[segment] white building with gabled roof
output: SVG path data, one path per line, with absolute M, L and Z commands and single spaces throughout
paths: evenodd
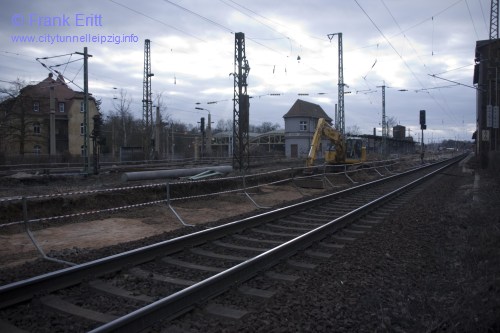
M 287 113 L 283 116 L 285 124 L 285 155 L 289 158 L 306 158 L 309 152 L 313 135 L 319 118 L 325 118 L 330 125 L 333 119 L 317 104 L 298 99 L 293 105 Z M 324 157 L 323 153 L 328 147 L 329 140 L 326 139 L 321 142 L 317 157 L 319 158 Z

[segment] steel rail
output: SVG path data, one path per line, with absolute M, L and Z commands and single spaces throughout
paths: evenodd
M 122 332 L 138 332 L 150 326 L 158 321 L 173 318 L 188 311 L 196 305 L 225 291 L 232 286 L 245 281 L 254 276 L 259 272 L 268 269 L 297 251 L 299 251 L 324 238 L 330 233 L 338 230 L 350 222 L 357 219 L 387 202 L 418 185 L 432 176 L 458 162 L 458 160 L 454 160 L 438 169 L 368 203 L 319 227 L 248 260 L 169 296 L 94 329 L 89 333 Z
M 363 188 L 372 186 L 416 171 L 412 170 L 402 173 L 333 193 L 299 203 L 266 212 L 209 229 L 192 233 L 181 237 L 146 246 L 86 263 L 66 268 L 39 276 L 5 285 L 0 287 L 0 309 L 28 300 L 41 293 L 47 293 L 78 284 L 83 281 L 117 271 L 121 269 L 149 261 L 159 256 L 163 256 L 225 236 L 229 233 L 233 233 L 301 211 L 312 205 L 318 205 L 333 198 L 340 197 Z M 426 165 L 423 169 L 436 165 Z M 444 163 L 444 161 L 436 164 Z

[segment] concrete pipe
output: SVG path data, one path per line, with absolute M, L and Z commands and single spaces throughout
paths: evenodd
M 183 169 L 157 170 L 149 171 L 129 172 L 122 174 L 122 181 L 131 181 L 144 180 L 163 179 L 172 178 L 187 177 L 195 175 L 208 170 L 223 173 L 227 173 L 232 172 L 233 169 L 232 166 L 216 166 L 212 167 L 203 167 Z

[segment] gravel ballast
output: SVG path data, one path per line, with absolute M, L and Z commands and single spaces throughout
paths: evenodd
M 480 332 L 500 332 L 500 216 L 498 206 L 500 199 L 500 182 L 497 175 L 478 170 L 479 181 L 471 171 L 458 166 L 444 171 L 409 203 L 371 231 L 337 252 L 331 259 L 294 283 L 290 283 L 263 305 L 238 321 L 217 320 L 205 315 L 188 315 L 177 322 L 176 326 L 188 331 L 223 332 Z M 479 188 L 474 190 L 474 181 Z
M 462 166 L 457 166 L 444 171 L 409 202 L 384 221 L 342 249 L 336 250 L 331 258 L 321 263 L 295 282 L 280 284 L 275 295 L 266 301 L 262 301 L 240 320 L 230 320 L 189 313 L 175 321 L 173 325 L 188 332 L 483 332 L 500 332 L 500 215 L 498 205 L 500 201 L 500 178 L 498 174 L 476 169 L 475 172 Z M 37 271 L 52 270 L 51 263 L 38 262 L 2 272 L 2 280 L 7 281 L 14 277 L 29 276 Z M 80 262 L 119 252 L 128 248 L 147 244 L 140 242 L 105 249 L 68 255 L 68 259 Z M 241 309 L 248 305 L 242 297 Z M 186 230 L 179 230 L 171 234 L 183 234 Z M 469 161 L 469 167 L 474 168 L 473 162 Z M 155 326 L 154 331 L 163 329 Z

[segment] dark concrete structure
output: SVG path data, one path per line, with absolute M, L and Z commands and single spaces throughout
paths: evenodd
M 475 58 L 475 65 L 473 82 L 477 89 L 477 95 L 476 118 L 477 124 L 475 136 L 476 142 L 476 154 L 483 168 L 486 168 L 493 158 L 498 159 L 500 146 L 499 120 L 500 92 L 499 78 L 500 60 L 500 39 L 476 41 Z

